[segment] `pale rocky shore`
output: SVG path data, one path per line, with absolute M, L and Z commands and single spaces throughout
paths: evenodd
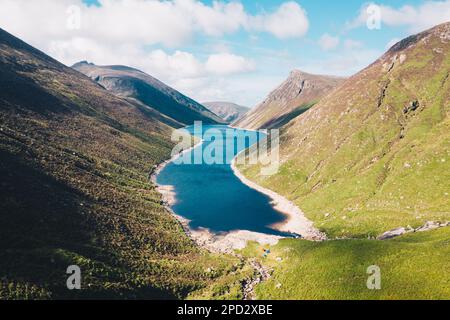
M 278 224 L 271 226 L 279 231 L 297 234 L 301 235 L 304 239 L 314 241 L 322 241 L 327 240 L 326 235 L 314 227 L 313 222 L 306 218 L 301 209 L 292 202 L 273 191 L 265 188 L 246 178 L 237 168 L 235 158 L 232 162 L 231 166 L 234 173 L 241 181 L 243 183 L 251 188 L 256 190 L 268 196 L 272 199 L 271 203 L 275 209 L 286 216 L 286 220 Z
M 253 232 L 242 230 L 232 231 L 232 232 L 216 234 L 205 228 L 193 229 L 189 228 L 189 221 L 183 218 L 178 216 L 179 220 L 185 228 L 186 232 L 196 244 L 212 252 L 223 253 L 233 253 L 234 250 L 240 250 L 245 248 L 249 242 L 256 242 L 263 246 L 265 245 L 269 246 L 276 245 L 282 237 Z

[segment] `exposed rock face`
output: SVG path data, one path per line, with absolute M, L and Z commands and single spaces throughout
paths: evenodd
M 406 234 L 407 232 L 411 232 L 415 230 L 413 230 L 402 227 L 393 230 L 387 231 L 377 238 L 377 240 L 385 240 L 400 236 Z
M 450 222 L 443 222 L 445 223 L 440 222 L 428 221 L 422 226 L 418 228 L 414 229 L 410 226 L 406 227 L 407 228 L 402 227 L 388 231 L 377 237 L 377 240 L 385 240 L 397 237 L 408 233 L 415 232 L 424 232 L 434 230 L 436 229 L 450 226 Z
M 71 66 L 76 70 L 82 72 L 108 90 L 123 98 L 127 98 L 139 106 L 153 109 L 161 113 L 161 120 L 173 126 L 177 125 L 181 126 L 193 124 L 194 121 L 198 120 L 208 124 L 224 123 L 224 121 L 201 104 L 189 98 L 158 80 L 143 72 L 136 69 L 124 66 L 98 66 L 84 61 Z
M 309 109 L 313 105 L 339 85 L 345 79 L 338 77 L 310 74 L 297 70 L 292 71 L 287 80 L 271 93 L 263 102 L 233 125 L 240 127 L 251 129 L 267 129 L 280 127 Z
M 238 120 L 244 116 L 250 110 L 249 108 L 232 103 L 228 102 L 206 102 L 202 104 L 207 107 L 211 111 L 223 119 L 227 123 L 232 123 Z
M 423 232 L 432 230 L 437 229 L 443 227 L 449 226 L 450 224 L 450 222 L 443 223 L 439 222 L 428 221 L 425 225 L 415 230 L 417 232 Z

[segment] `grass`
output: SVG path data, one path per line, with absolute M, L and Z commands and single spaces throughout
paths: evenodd
M 271 247 L 271 253 L 268 258 L 262 258 L 263 247 L 255 243 L 252 244 L 241 253 L 248 257 L 256 257 L 265 265 L 273 268 L 272 278 L 257 287 L 257 299 L 295 300 L 300 299 L 360 300 L 397 299 L 450 299 L 450 280 L 447 273 L 450 268 L 450 228 L 444 228 L 432 232 L 416 233 L 386 241 L 364 240 L 341 240 L 317 243 L 300 240 L 282 240 L 278 245 Z M 366 284 L 368 277 L 367 268 L 372 265 L 378 265 L 381 270 L 381 290 L 368 290 Z

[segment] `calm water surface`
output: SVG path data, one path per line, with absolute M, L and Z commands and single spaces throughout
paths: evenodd
M 252 145 L 265 136 L 256 132 L 230 128 L 226 126 L 203 126 L 203 133 L 195 133 L 193 127 L 186 128 L 190 133 L 203 139 L 204 143 L 184 155 L 192 160 L 195 153 L 203 152 L 209 145 L 210 150 L 215 140 L 221 138 L 224 145 L 238 138 L 246 143 L 236 144 L 226 156 L 226 151 L 223 151 L 223 164 L 214 164 L 210 165 L 204 164 L 179 164 L 169 163 L 157 177 L 157 183 L 161 185 L 173 185 L 176 195 L 177 203 L 171 207 L 175 213 L 190 220 L 190 227 L 195 229 L 201 227 L 209 229 L 217 233 L 239 230 L 245 230 L 262 233 L 285 236 L 290 236 L 288 234 L 274 230 L 269 226 L 284 220 L 284 216 L 270 205 L 270 198 L 250 188 L 244 184 L 234 175 L 230 165 L 232 160 L 239 152 Z M 209 129 L 214 129 L 214 132 L 204 133 Z

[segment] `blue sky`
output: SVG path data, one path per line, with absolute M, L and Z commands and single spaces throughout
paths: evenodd
M 291 70 L 298 69 L 313 73 L 349 76 L 362 69 L 385 52 L 389 45 L 409 35 L 426 29 L 440 22 L 450 21 L 450 0 L 382 0 L 374 2 L 379 10 L 380 28 L 369 29 L 366 21 L 378 16 L 365 13 L 371 3 L 357 0 L 334 1 L 324 0 L 302 0 L 292 1 L 270 0 L 211 1 L 187 0 L 162 1 L 152 0 L 41 0 L 37 3 L 25 0 L 0 0 L 0 22 L 0 26 L 22 38 L 66 64 L 70 65 L 80 60 L 87 60 L 99 64 L 127 64 L 147 72 L 199 101 L 224 100 L 252 106 L 263 100 L 270 91 L 286 78 Z

